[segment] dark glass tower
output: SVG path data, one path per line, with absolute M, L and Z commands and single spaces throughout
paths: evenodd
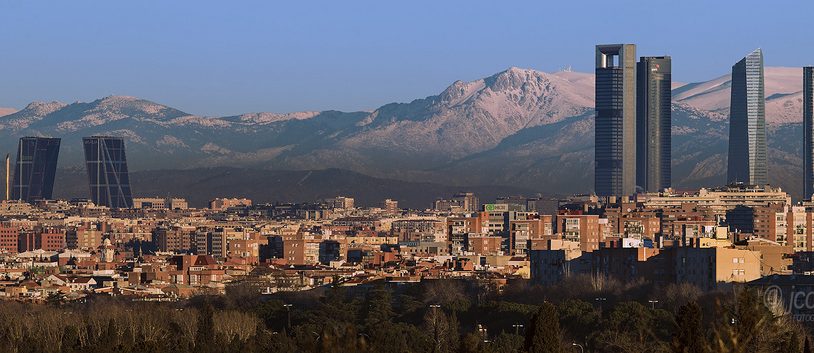
M 812 194 L 814 194 L 814 66 L 803 67 L 803 116 L 805 140 L 804 141 L 804 173 L 804 199 L 808 200 L 812 198 Z
M 635 194 L 636 178 L 636 66 L 635 45 L 631 44 L 596 45 L 596 66 L 595 111 L 596 115 L 595 138 L 595 192 L 601 196 L 621 196 Z
M 734 183 L 738 182 L 750 185 L 764 185 L 768 183 L 766 130 L 765 117 L 764 70 L 762 50 L 757 49 L 745 57 L 732 67 L 729 143 L 728 162 L 728 183 Z
M 654 192 L 670 187 L 671 183 L 671 59 L 668 55 L 659 57 L 641 57 L 637 67 L 637 162 L 637 185 L 647 192 Z
M 54 182 L 61 139 L 57 138 L 31 137 L 23 137 L 19 139 L 10 199 L 30 202 L 43 199 L 52 199 Z
M 124 139 L 116 137 L 97 136 L 83 138 L 84 150 L 86 165 L 89 181 L 91 199 L 95 204 L 112 208 L 131 208 L 133 204 L 129 180 L 126 158 Z

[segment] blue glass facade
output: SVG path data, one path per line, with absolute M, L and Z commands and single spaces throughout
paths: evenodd
M 742 183 L 750 185 L 768 185 L 767 150 L 765 114 L 764 69 L 762 50 L 758 49 L 748 55 L 732 67 L 732 76 L 728 165 L 727 179 L 729 183 Z
M 671 59 L 668 55 L 660 57 L 641 57 L 637 67 L 637 184 L 644 192 L 656 192 L 671 186 Z
M 601 196 L 621 196 L 635 194 L 636 176 L 636 68 L 635 45 L 631 44 L 596 45 L 595 128 L 595 193 Z
M 101 136 L 83 138 L 85 159 L 89 182 L 91 199 L 95 204 L 112 208 L 132 208 L 133 204 L 127 165 L 124 140 L 122 138 Z
M 11 199 L 29 202 L 44 199 L 52 199 L 60 145 L 61 140 L 57 138 L 31 137 L 22 137 L 19 141 L 16 156 L 13 180 L 11 187 Z
M 804 151 L 804 198 L 809 200 L 814 192 L 814 66 L 803 67 L 803 119 L 805 139 Z

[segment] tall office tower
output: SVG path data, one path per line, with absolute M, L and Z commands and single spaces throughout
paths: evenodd
M 7 154 L 5 160 L 5 196 L 4 196 L 6 201 L 10 200 L 10 156 L 11 155 Z
M 124 142 L 123 138 L 104 136 L 83 137 L 84 150 L 86 165 L 89 181 L 91 199 L 95 204 L 112 208 L 132 208 L 133 204 L 127 166 Z
M 598 196 L 620 196 L 634 194 L 636 184 L 636 128 L 636 60 L 635 45 L 631 44 L 596 45 L 596 66 L 595 111 L 596 116 L 595 137 L 595 190 Z
M 757 49 L 732 66 L 728 163 L 728 183 L 740 182 L 750 185 L 764 185 L 768 183 L 766 130 L 765 117 L 764 72 L 762 51 Z
M 647 192 L 655 192 L 670 187 L 671 183 L 671 59 L 668 55 L 659 57 L 641 57 L 637 65 L 637 134 L 636 139 L 637 185 Z
M 13 179 L 11 187 L 11 199 L 31 202 L 38 200 L 52 198 L 56 170 L 61 139 L 57 138 L 31 137 L 21 137 L 19 141 Z
M 814 192 L 814 66 L 808 66 L 803 68 L 803 116 L 805 140 L 804 141 L 804 169 L 805 173 L 804 180 L 804 197 L 806 200 L 811 199 Z

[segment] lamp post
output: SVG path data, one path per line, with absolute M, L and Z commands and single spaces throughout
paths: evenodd
M 651 306 L 652 310 L 655 310 L 655 305 L 660 301 L 652 299 L 647 301 L 651 304 Z
M 287 329 L 289 332 L 290 335 L 291 333 L 290 334 L 291 327 L 291 313 L 290 309 L 292 306 L 292 304 L 284 304 L 282 305 L 286 308 L 287 314 Z
M 582 345 L 575 342 L 573 342 L 572 345 L 573 346 L 579 347 L 581 352 L 582 353 L 584 353 L 584 347 Z
M 596 296 L 595 301 L 597 301 L 600 310 L 600 314 L 603 310 L 603 303 L 608 299 L 604 297 L 597 297 Z
M 511 326 L 514 328 L 515 328 L 515 334 L 518 335 L 519 335 L 519 329 L 524 327 L 524 325 L 520 324 L 515 324 Z
M 433 313 L 433 326 L 435 345 L 433 351 L 437 353 L 441 351 L 441 346 L 440 348 L 441 343 L 440 340 L 438 327 L 437 322 L 437 309 L 441 307 L 439 304 L 431 304 L 428 306 L 432 309 Z

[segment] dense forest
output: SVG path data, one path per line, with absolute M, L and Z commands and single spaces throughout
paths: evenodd
M 766 352 L 810 352 L 809 328 L 766 306 L 762 296 L 756 290 L 739 288 L 705 294 L 690 285 L 671 285 L 660 287 L 644 283 L 598 283 L 590 278 L 575 278 L 561 284 L 547 287 L 531 286 L 525 281 L 510 282 L 501 292 L 474 281 L 447 280 L 398 285 L 378 284 L 261 296 L 249 285 L 231 284 L 225 296 L 198 296 L 187 301 L 168 303 L 140 302 L 108 297 L 92 297 L 84 303 L 66 303 L 55 299 L 44 305 L 9 302 L 0 303 L 0 352 L 305 352 L 496 352 Z

